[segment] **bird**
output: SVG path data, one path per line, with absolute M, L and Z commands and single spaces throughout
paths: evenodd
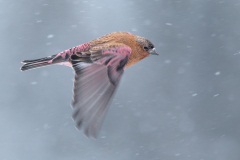
M 94 40 L 84 43 L 61 52 L 51 56 L 32 60 L 26 60 L 22 61 L 21 71 L 24 71 L 55 64 L 60 64 L 65 65 L 74 69 L 75 75 L 73 89 L 73 96 L 71 106 L 72 104 L 73 112 L 72 117 L 75 122 L 76 126 L 79 130 L 82 129 L 86 136 L 89 137 L 97 138 L 99 132 L 107 112 L 112 98 L 116 90 L 125 69 L 131 66 L 150 55 L 159 55 L 156 50 L 152 42 L 145 38 L 128 32 L 112 32 Z

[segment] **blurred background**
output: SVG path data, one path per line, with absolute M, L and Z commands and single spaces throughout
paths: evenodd
M 1 51 L 0 74 L 0 160 L 50 160 L 54 159 L 63 160 L 203 160 L 240 160 L 240 73 L 240 17 L 240 0 L 105 0 L 100 1 L 96 0 L 12 0 L 6 1 L 0 0 L 0 47 Z M 72 110 L 70 106 L 74 74 L 71 68 L 60 66 L 45 67 L 25 72 L 20 72 L 21 61 L 27 59 L 34 59 L 51 55 L 114 31 L 127 31 L 148 38 L 154 43 L 161 56 L 152 56 L 126 70 L 97 140 L 87 138 L 80 132 L 75 129 L 75 125 L 71 118 Z

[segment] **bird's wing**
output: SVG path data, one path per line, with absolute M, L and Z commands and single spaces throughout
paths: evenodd
M 93 63 L 79 62 L 74 64 L 73 67 L 76 73 L 75 77 L 74 86 L 74 93 L 72 105 L 74 109 L 73 118 L 76 122 L 77 129 L 83 128 L 85 134 L 89 137 L 96 137 L 99 130 L 100 130 L 103 120 L 108 109 L 108 104 L 116 89 L 123 72 L 124 67 L 127 62 L 129 57 L 131 53 L 131 49 L 125 45 L 121 47 L 111 48 L 107 50 L 98 50 L 92 53 L 91 58 Z

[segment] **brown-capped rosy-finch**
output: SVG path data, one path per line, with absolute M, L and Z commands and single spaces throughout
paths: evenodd
M 96 137 L 108 109 L 109 103 L 118 85 L 125 68 L 126 68 L 138 62 L 151 54 L 158 55 L 158 54 L 155 50 L 154 45 L 148 40 L 142 37 L 126 32 L 113 32 L 97 39 L 91 41 L 69 49 L 52 56 L 33 60 L 27 60 L 23 61 L 22 71 L 53 64 L 63 64 L 71 67 L 75 70 L 74 93 L 72 102 L 72 106 L 74 110 L 73 115 L 73 119 L 75 120 L 77 128 L 83 128 L 86 135 L 88 136 Z

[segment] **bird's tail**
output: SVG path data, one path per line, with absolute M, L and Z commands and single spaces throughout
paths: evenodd
M 45 66 L 49 65 L 63 62 L 66 59 L 64 59 L 60 56 L 58 55 L 60 54 L 55 54 L 57 55 L 53 55 L 51 56 L 38 59 L 30 60 L 26 60 L 22 61 L 23 65 L 21 68 L 22 71 L 26 71 L 27 70 L 36 68 Z

